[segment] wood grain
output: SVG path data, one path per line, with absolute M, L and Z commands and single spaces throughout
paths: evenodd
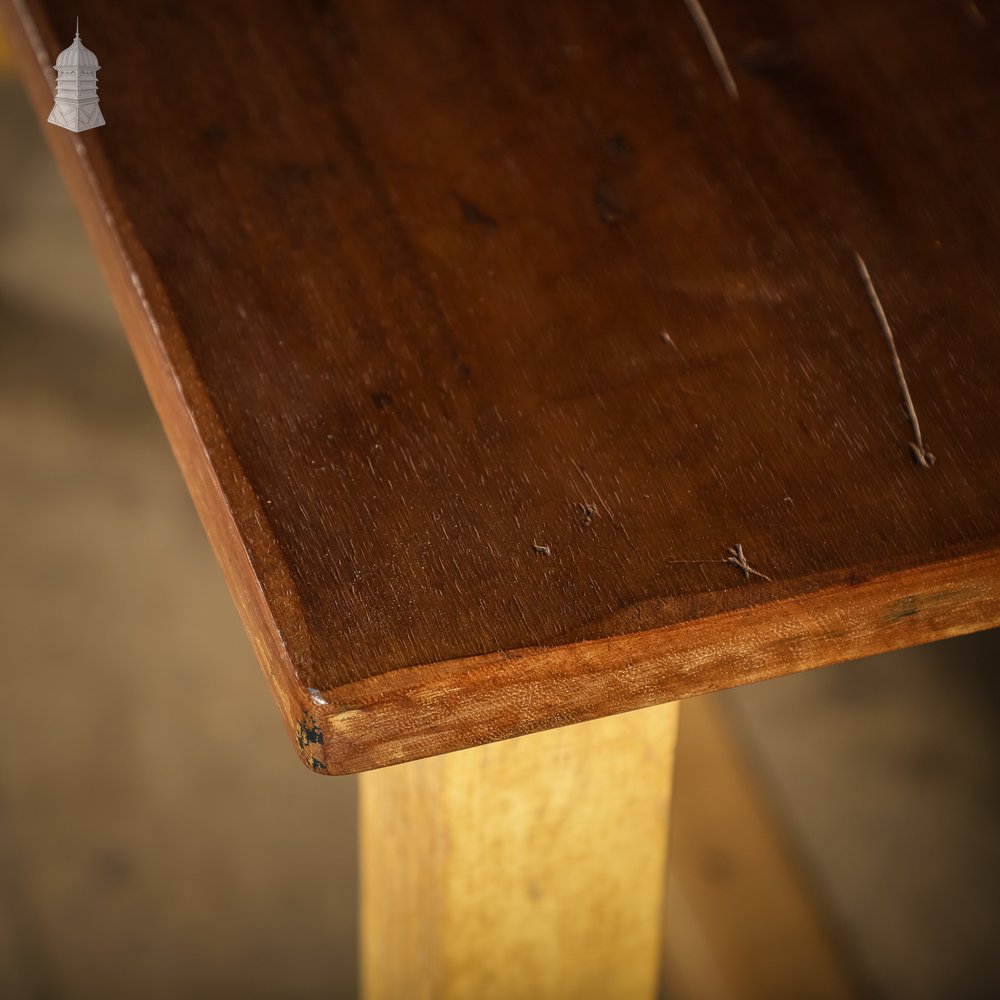
M 659 978 L 667 825 L 677 713 L 674 703 L 366 773 L 361 778 L 362 993 L 366 1000 L 394 1000 L 401 997 L 468 1000 L 653 998 Z
M 1000 336 L 1000 115 L 996 27 L 957 3 L 853 0 L 701 3 L 717 50 L 685 3 L 397 3 L 133 3 L 93 0 L 81 32 L 99 57 L 106 127 L 78 136 L 45 129 L 99 252 L 140 365 L 253 642 L 305 763 L 327 773 L 378 767 L 1000 623 Z M 49 112 L 54 54 L 67 43 L 77 9 L 64 0 L 3 0 L 12 38 L 40 117 Z M 915 464 L 897 369 L 855 256 L 860 255 L 886 317 L 932 467 Z M 728 558 L 739 543 L 754 576 Z

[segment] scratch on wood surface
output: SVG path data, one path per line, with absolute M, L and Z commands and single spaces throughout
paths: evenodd
M 773 582 L 771 578 L 765 574 L 758 571 L 749 565 L 745 556 L 741 543 L 735 543 L 727 552 L 726 563 L 735 567 L 742 571 L 746 579 L 755 576 L 769 582 Z
M 586 482 L 594 496 L 606 512 L 612 524 L 623 532 L 626 538 L 631 540 L 627 529 L 615 516 L 613 511 L 605 499 L 598 491 L 594 482 L 587 472 L 581 467 L 579 463 L 574 461 L 573 463 L 577 470 Z
M 860 254 L 855 253 L 856 265 L 870 303 L 878 321 L 890 352 L 895 373 L 902 397 L 904 408 L 911 424 L 915 440 L 909 444 L 916 463 L 924 468 L 929 468 L 935 463 L 935 457 L 924 445 L 918 420 L 897 349 L 892 331 L 867 266 Z
M 728 95 L 735 100 L 739 99 L 738 88 L 730 70 L 724 54 L 707 16 L 699 0 L 683 0 L 695 23 Z
M 532 546 L 533 553 L 540 556 L 551 556 L 551 548 L 547 544 L 543 544 L 533 541 Z
M 769 582 L 773 582 L 771 577 L 755 569 L 748 563 L 741 543 L 734 543 L 726 552 L 726 557 L 722 559 L 682 560 L 668 560 L 666 565 L 725 565 L 737 568 L 743 573 L 745 580 L 753 576 Z
M 583 527 L 589 527 L 598 513 L 597 507 L 593 503 L 581 501 L 573 504 L 574 508 L 580 513 L 581 522 Z
M 589 475 L 578 463 L 574 463 L 577 469 L 585 480 L 587 484 L 590 488 L 594 495 L 605 509 L 609 516 L 612 516 L 612 511 L 597 489 L 592 479 Z

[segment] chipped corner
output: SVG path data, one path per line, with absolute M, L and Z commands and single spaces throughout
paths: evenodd
M 301 705 L 293 717 L 292 734 L 300 759 L 314 773 L 326 775 L 343 775 L 352 774 L 364 768 L 357 765 L 366 758 L 357 754 L 358 749 L 351 737 L 351 723 L 359 718 L 363 719 L 367 716 L 361 709 L 334 706 L 313 689 L 309 689 L 310 701 L 305 705 Z
M 330 773 L 325 756 L 326 739 L 319 723 L 314 715 L 304 713 L 297 723 L 295 730 L 295 741 L 298 748 L 300 758 L 312 771 L 322 774 Z

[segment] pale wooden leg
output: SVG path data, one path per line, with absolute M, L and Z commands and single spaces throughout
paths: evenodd
M 364 1000 L 571 998 L 649 998 L 655 995 L 659 973 L 668 814 L 677 716 L 676 705 L 665 705 L 367 773 L 361 776 L 362 979 Z

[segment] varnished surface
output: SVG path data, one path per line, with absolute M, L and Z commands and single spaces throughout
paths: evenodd
M 99 56 L 106 127 L 78 136 L 46 127 L 107 272 L 140 364 L 252 639 L 306 762 L 326 772 L 370 768 L 993 624 L 1000 620 L 1000 419 L 994 402 L 1000 367 L 999 12 L 989 4 L 856 0 L 703 4 L 736 89 L 733 95 L 685 3 L 487 4 L 128 3 L 94 0 L 81 32 Z M 61 0 L 6 0 L 12 35 L 40 117 L 50 108 L 53 56 L 68 43 L 76 8 Z M 863 257 L 891 328 L 933 467 L 918 468 L 889 348 L 854 259 Z M 736 542 L 764 580 L 725 562 Z
M 515 997 L 543 1000 L 653 1000 L 659 977 L 668 819 L 678 707 L 673 703 L 362 774 L 360 800 L 362 995 L 367 1000 L 508 1000 Z

